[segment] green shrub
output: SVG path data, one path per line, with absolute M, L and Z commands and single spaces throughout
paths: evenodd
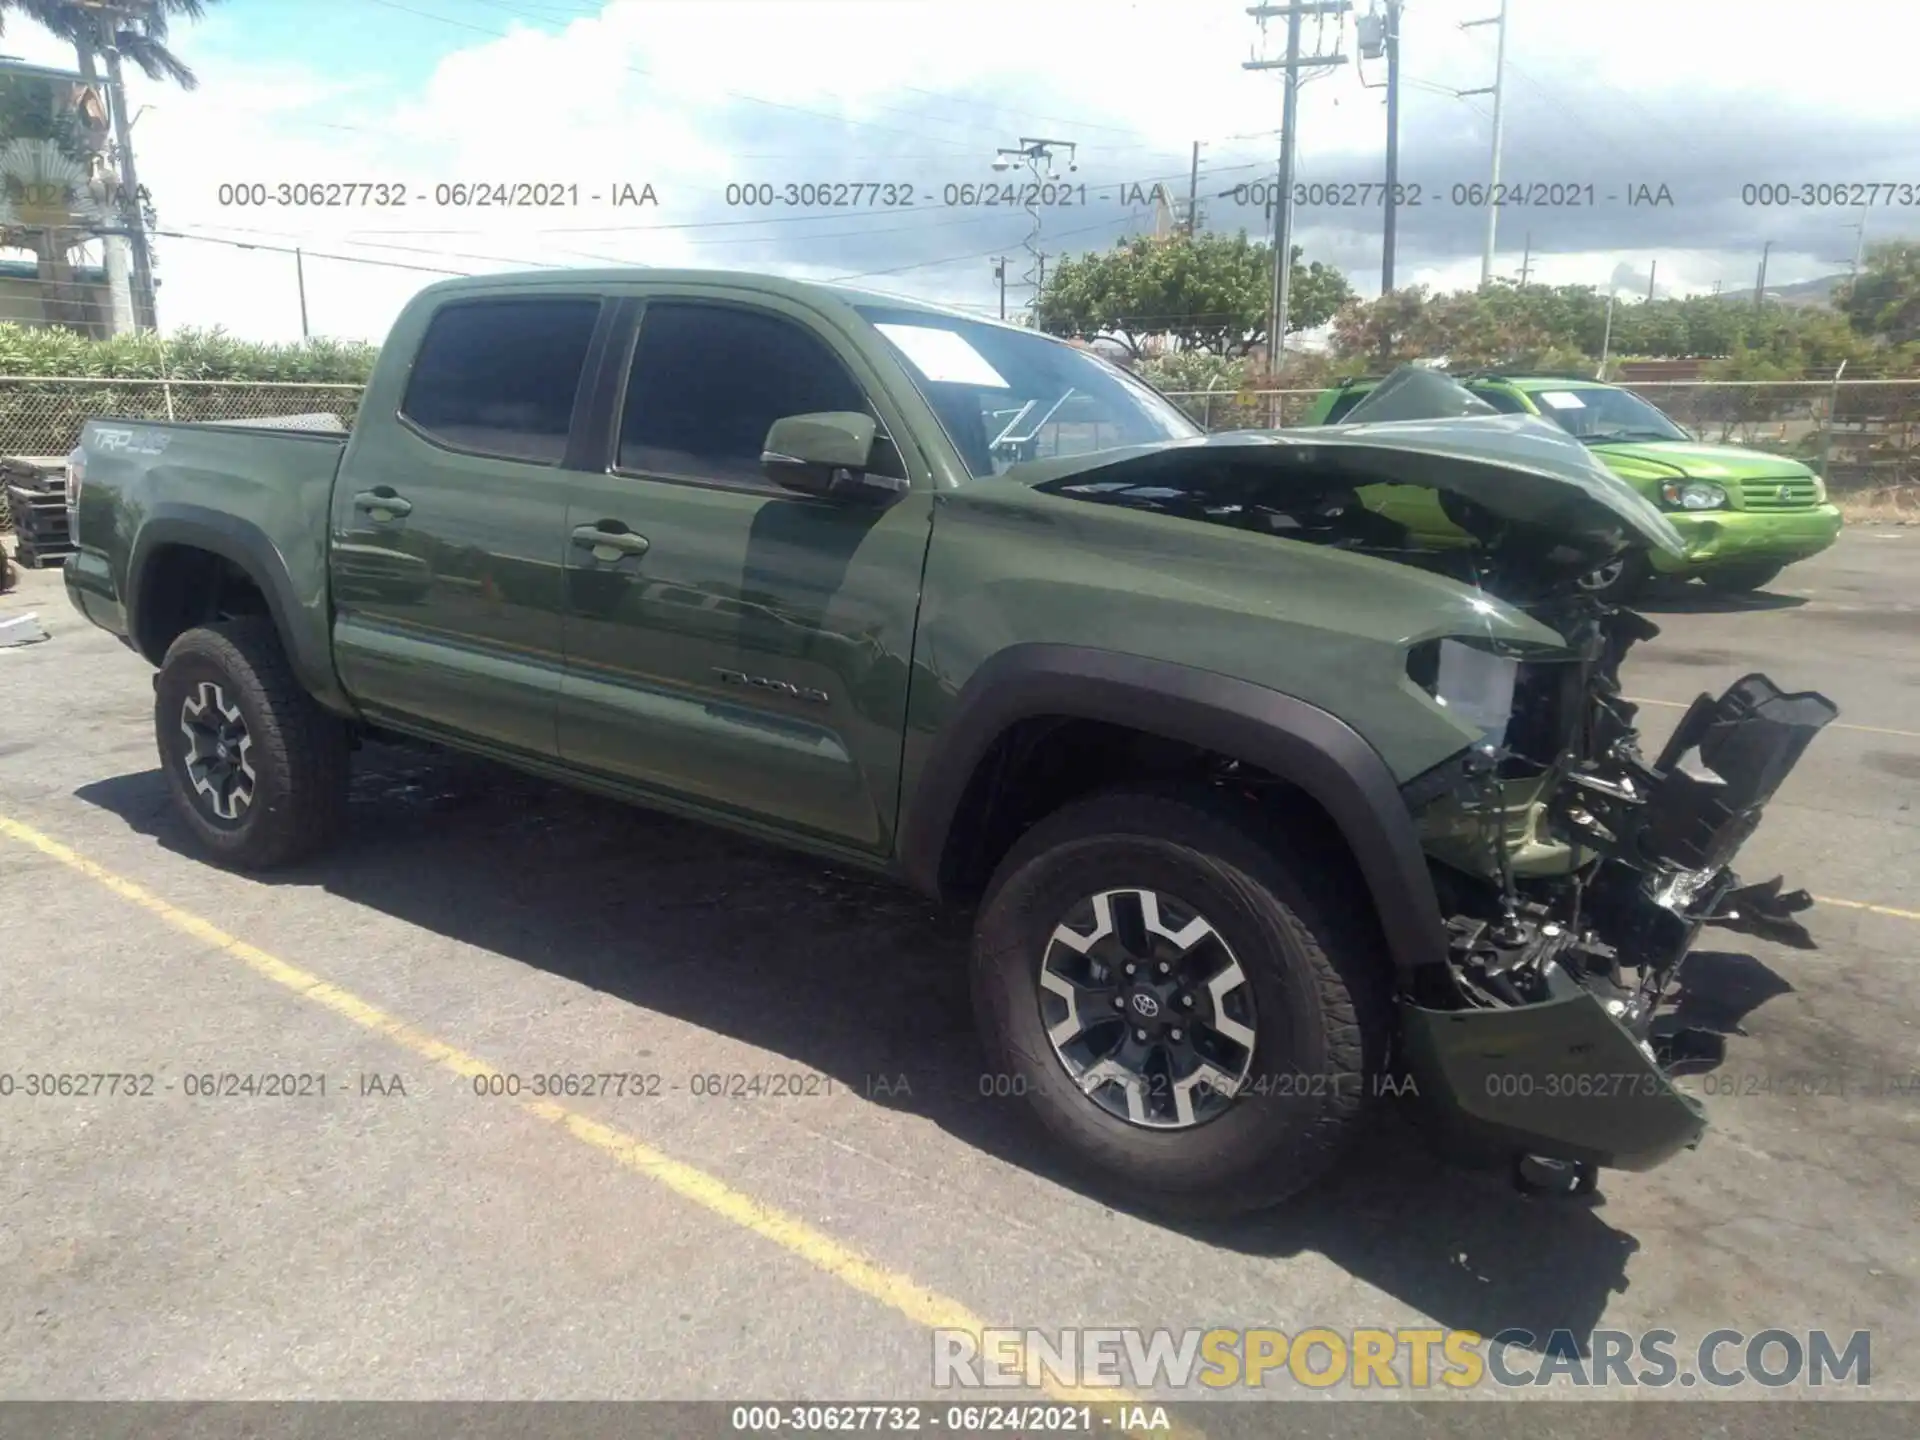
M 285 345 L 243 341 L 220 330 L 181 330 L 163 338 L 148 332 L 96 341 L 66 330 L 0 324 L 0 377 L 32 375 L 43 376 L 248 380 L 259 381 L 365 383 L 378 348 L 365 343 L 319 340 Z

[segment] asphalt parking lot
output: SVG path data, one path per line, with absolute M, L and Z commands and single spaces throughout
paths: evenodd
M 1665 631 L 1628 664 L 1654 749 L 1691 697 L 1755 671 L 1832 696 L 1843 711 L 1789 781 L 1740 868 L 1820 895 L 1809 953 L 1712 930 L 1694 962 L 1711 982 L 1702 1020 L 1734 1033 L 1722 1070 L 1693 1080 L 1715 1123 L 1702 1147 L 1647 1175 L 1607 1174 L 1594 1201 L 1536 1199 L 1430 1159 L 1409 1127 L 1390 1122 L 1339 1179 L 1270 1217 L 1186 1230 L 1117 1212 L 1058 1177 L 1007 1101 L 982 1095 L 962 976 L 965 930 L 905 893 L 695 826 L 572 795 L 475 762 L 377 750 L 359 756 L 350 842 L 327 859 L 268 880 L 223 873 L 189 855 L 155 765 L 148 667 L 69 609 L 56 571 L 26 572 L 0 618 L 37 610 L 52 639 L 0 654 L 0 1071 L 155 1075 L 151 1096 L 0 1099 L 0 1395 L 13 1398 L 930 1398 L 930 1328 L 937 1325 L 1476 1329 L 1871 1330 L 1875 1397 L 1920 1399 L 1920 529 L 1863 526 L 1750 601 L 1668 593 L 1645 607 Z M 660 1076 L 659 1091 L 533 1105 L 487 1094 L 486 1070 L 509 1075 L 604 1071 Z M 188 1077 L 225 1072 L 324 1076 L 325 1095 L 197 1097 Z M 706 1096 L 702 1076 L 799 1076 L 798 1093 Z

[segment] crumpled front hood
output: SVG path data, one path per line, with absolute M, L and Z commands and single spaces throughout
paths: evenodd
M 1809 479 L 1814 473 L 1805 465 L 1788 458 L 1735 446 L 1676 441 L 1672 442 L 1617 442 L 1592 445 L 1591 453 L 1627 476 L 1657 474 L 1661 476 L 1719 482 L 1766 478 Z
M 1271 455 L 1277 471 L 1310 464 L 1317 458 L 1344 459 L 1367 472 L 1367 482 L 1424 485 L 1462 497 L 1503 520 L 1551 533 L 1591 548 L 1615 551 L 1641 543 L 1677 556 L 1684 554 L 1682 538 L 1660 510 L 1559 428 L 1532 416 L 1478 414 L 1435 419 L 1401 420 L 1260 432 L 1238 432 L 1030 461 L 1013 466 L 1002 478 L 1032 486 L 1069 477 L 1084 478 L 1152 456 L 1189 452 L 1197 464 L 1211 458 L 1256 460 Z

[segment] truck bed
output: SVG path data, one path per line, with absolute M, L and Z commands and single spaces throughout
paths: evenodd
M 253 571 L 281 577 L 267 597 L 288 632 L 297 667 L 324 664 L 328 586 L 327 556 L 332 488 L 350 436 L 304 429 L 215 423 L 108 420 L 87 421 L 80 438 L 81 470 L 67 573 L 76 602 L 91 619 L 142 649 L 141 636 L 128 628 L 127 611 L 139 605 L 174 532 L 193 535 L 202 546 L 210 535 L 233 551 L 227 557 Z M 272 555 L 257 554 L 264 535 L 281 548 Z

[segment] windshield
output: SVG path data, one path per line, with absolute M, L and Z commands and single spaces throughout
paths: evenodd
M 1656 408 L 1628 391 L 1609 388 L 1583 388 L 1531 391 L 1530 396 L 1540 413 L 1580 440 L 1589 444 L 1616 441 L 1685 441 L 1689 436 Z
M 1167 399 L 1118 367 L 1090 353 L 1032 332 L 923 312 L 862 306 L 858 311 L 887 340 L 934 411 L 974 478 L 999 474 L 1018 462 L 1201 436 L 1204 431 Z

